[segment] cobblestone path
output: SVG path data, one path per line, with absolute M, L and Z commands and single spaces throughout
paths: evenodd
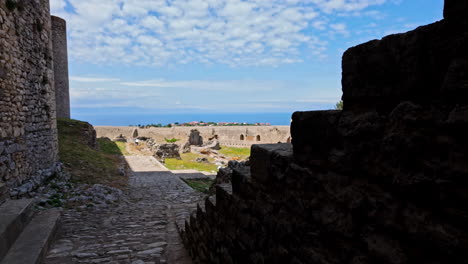
M 183 182 L 178 176 L 159 164 L 153 157 L 143 156 L 127 156 L 126 159 L 131 169 L 129 180 L 129 187 L 122 201 L 117 205 L 112 205 L 107 208 L 72 209 L 64 211 L 56 240 L 51 246 L 44 263 L 49 264 L 82 263 L 125 263 L 140 264 L 175 263 L 179 264 L 192 263 L 182 245 L 174 223 L 176 219 L 184 218 L 202 197 Z

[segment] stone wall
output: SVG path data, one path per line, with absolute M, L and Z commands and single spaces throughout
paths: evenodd
M 51 26 L 48 0 L 22 1 L 14 1 L 0 0 L 0 154 L 0 185 L 6 185 L 10 190 L 15 187 L 22 186 L 21 190 L 30 190 L 55 171 L 57 158 L 57 137 L 55 113 L 55 101 L 51 38 Z M 13 191 L 12 195 L 18 194 L 17 190 Z
M 405 34 L 394 35 L 349 49 L 343 57 L 343 111 L 295 112 L 291 126 L 292 144 L 253 145 L 249 166 L 234 168 L 230 176 L 231 182 L 216 185 L 216 196 L 207 199 L 180 229 L 184 242 L 197 263 L 350 263 L 354 264 L 379 263 L 468 263 L 468 229 L 466 225 L 468 214 L 468 139 L 468 97 L 464 96 L 467 90 L 466 40 L 468 36 L 467 0 L 446 0 L 446 19 Z
M 188 139 L 192 129 L 198 130 L 205 143 L 210 139 L 217 137 L 221 145 L 237 147 L 249 147 L 253 144 L 264 143 L 271 143 L 286 142 L 290 139 L 289 126 L 237 126 L 235 127 L 184 127 L 162 128 L 148 128 L 142 129 L 138 128 L 138 135 L 140 136 L 152 138 L 158 143 L 165 143 L 165 138 L 169 139 L 173 138 L 180 139 L 179 143 L 183 145 Z M 135 128 L 136 127 L 122 127 L 100 126 L 95 127 L 98 137 L 106 137 L 113 139 L 121 134 L 128 138 L 132 138 Z
M 70 107 L 69 84 L 68 63 L 67 42 L 66 25 L 66 21 L 61 18 L 54 16 L 51 17 L 52 29 L 52 42 L 53 48 L 54 70 L 54 80 L 56 104 L 56 114 L 57 118 L 70 118 Z

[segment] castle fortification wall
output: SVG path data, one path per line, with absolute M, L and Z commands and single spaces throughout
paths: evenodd
M 12 1 L 0 0 L 0 111 L 1 115 L 0 124 L 0 186 L 4 185 L 11 189 L 22 185 L 21 191 L 30 190 L 54 172 L 57 159 L 57 136 L 55 112 L 55 101 L 53 67 L 53 58 L 51 40 L 51 24 L 48 0 L 24 1 Z M 19 192 L 14 190 L 10 193 L 14 195 Z
M 61 18 L 54 16 L 51 17 L 52 29 L 53 60 L 54 62 L 54 82 L 55 90 L 56 112 L 57 118 L 70 118 L 70 106 L 69 85 L 68 62 L 67 44 L 66 25 L 66 21 Z
M 168 139 L 175 138 L 180 140 L 180 143 L 186 142 L 190 134 L 191 130 L 195 129 L 199 131 L 202 137 L 204 142 L 216 137 L 219 141 L 221 145 L 237 147 L 249 147 L 253 144 L 286 142 L 290 139 L 289 126 L 243 126 L 221 127 L 183 127 L 161 128 L 151 128 L 123 127 L 97 126 L 95 127 L 98 137 L 107 137 L 111 139 L 115 138 L 121 134 L 127 138 L 132 138 L 135 128 L 138 132 L 138 136 L 150 137 L 160 143 L 164 143 L 166 138 Z

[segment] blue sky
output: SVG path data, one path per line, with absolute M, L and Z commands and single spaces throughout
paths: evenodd
M 72 114 L 80 112 L 139 113 L 179 113 L 292 112 L 296 110 L 331 109 L 341 96 L 341 55 L 349 47 L 393 33 L 406 32 L 419 26 L 442 19 L 443 0 L 211 0 L 51 0 L 52 13 L 67 20 Z

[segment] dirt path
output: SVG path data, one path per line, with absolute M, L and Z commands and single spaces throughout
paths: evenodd
M 125 263 L 140 264 L 175 263 L 179 264 L 192 263 L 182 245 L 175 226 L 175 220 L 186 217 L 190 210 L 196 208 L 196 203 L 202 199 L 202 195 L 189 187 L 181 180 L 177 174 L 168 170 L 152 157 L 148 156 L 125 156 L 130 168 L 129 187 L 122 201 L 118 204 L 103 209 L 93 208 L 81 210 L 74 209 L 64 211 L 61 224 L 57 238 L 50 248 L 44 264 L 85 263 Z

